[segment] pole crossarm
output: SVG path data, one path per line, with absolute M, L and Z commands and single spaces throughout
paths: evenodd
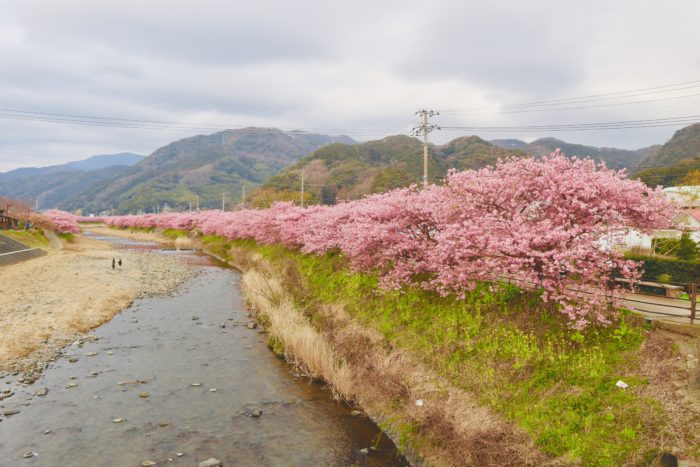
M 413 128 L 413 134 L 416 136 L 423 136 L 423 186 L 425 189 L 428 185 L 428 156 L 429 152 L 428 143 L 428 136 L 430 132 L 441 129 L 440 127 L 434 124 L 429 124 L 429 118 L 439 115 L 439 112 L 425 109 L 421 109 L 416 112 L 416 115 L 420 115 L 422 119 L 421 124 Z

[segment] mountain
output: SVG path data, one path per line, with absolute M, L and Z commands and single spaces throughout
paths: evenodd
M 2 190 L 2 182 L 17 178 L 24 178 L 28 177 L 79 171 L 83 172 L 118 166 L 131 166 L 143 160 L 145 156 L 126 152 L 122 153 L 92 156 L 86 159 L 53 166 L 41 167 L 31 167 L 15 169 L 4 173 L 0 173 L 0 190 Z
M 495 139 L 490 141 L 490 143 L 497 146 L 508 149 L 521 149 L 527 147 L 528 143 L 524 141 L 517 139 Z
M 524 141 L 511 139 L 499 140 L 492 140 L 491 143 L 504 148 L 517 148 L 534 157 L 544 157 L 559 148 L 568 156 L 589 157 L 597 161 L 604 161 L 609 168 L 618 169 L 632 169 L 641 163 L 644 159 L 656 153 L 661 147 L 657 145 L 635 150 L 629 150 L 612 148 L 588 146 L 578 144 L 574 144 L 553 138 L 542 138 L 526 144 Z
M 132 166 L 144 159 L 146 156 L 126 152 L 121 153 L 104 155 L 97 155 L 81 161 L 72 162 L 62 165 L 66 168 L 82 171 L 88 171 L 97 170 L 109 167 L 118 166 Z
M 635 175 L 651 186 L 661 185 L 668 186 L 688 184 L 700 185 L 700 122 L 681 129 L 675 132 L 672 138 L 655 153 L 648 156 L 641 162 Z
M 35 168 L 21 168 L 0 174 L 0 195 L 24 200 L 34 204 L 38 198 L 40 207 L 54 207 L 81 190 L 86 188 L 98 181 L 111 179 L 127 170 L 131 166 L 142 160 L 145 156 L 129 153 L 114 154 L 93 156 L 87 159 L 54 166 Z
M 137 164 L 109 179 L 101 180 L 79 191 L 59 204 L 61 208 L 72 210 L 81 208 L 87 212 L 99 212 L 112 209 L 118 213 L 144 211 L 152 211 L 156 205 L 179 209 L 189 208 L 190 203 L 194 206 L 213 208 L 221 206 L 224 195 L 229 208 L 240 202 L 243 187 L 252 189 L 307 154 L 325 145 L 337 142 L 351 144 L 355 141 L 346 136 L 335 137 L 301 132 L 284 132 L 278 129 L 262 128 L 247 128 L 240 130 L 228 130 L 208 135 L 199 135 L 179 140 L 158 149 Z
M 265 206 L 276 200 L 298 200 L 300 196 L 300 170 L 304 170 L 306 198 L 311 203 L 333 204 L 337 199 L 353 199 L 369 193 L 376 193 L 421 182 L 423 170 L 423 146 L 418 139 L 407 136 L 391 136 L 383 139 L 354 145 L 334 144 L 322 148 L 309 155 L 271 179 L 255 192 L 254 201 L 257 206 Z M 429 172 L 432 181 L 444 176 L 449 168 L 465 169 L 478 168 L 493 164 L 500 158 L 526 156 L 522 151 L 500 148 L 476 136 L 456 138 L 445 145 L 430 145 Z

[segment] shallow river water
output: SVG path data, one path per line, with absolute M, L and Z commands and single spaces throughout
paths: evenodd
M 366 418 L 352 416 L 350 408 L 333 400 L 327 387 L 294 376 L 288 366 L 268 351 L 265 335 L 246 326 L 250 321 L 239 291 L 239 274 L 196 252 L 162 252 L 181 255 L 198 271 L 198 275 L 183 285 L 174 295 L 138 300 L 132 306 L 93 332 L 98 340 L 68 347 L 65 355 L 50 365 L 43 377 L 28 387 L 19 386 L 11 376 L 0 380 L 0 390 L 11 388 L 17 393 L 3 402 L 0 412 L 19 409 L 20 413 L 0 418 L 0 466 L 140 466 L 147 459 L 161 465 L 195 465 L 214 456 L 226 465 L 260 466 L 353 465 L 405 465 L 392 443 Z M 122 241 L 122 248 L 148 248 L 142 245 Z M 46 396 L 35 395 L 40 388 L 49 388 Z M 376 446 L 367 456 L 361 450 Z

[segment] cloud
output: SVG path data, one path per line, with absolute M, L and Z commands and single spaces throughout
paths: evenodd
M 432 2 L 402 1 L 337 3 L 305 0 L 241 2 L 202 0 L 197 2 L 137 1 L 38 0 L 5 2 L 0 23 L 0 107 L 47 112 L 182 122 L 202 125 L 265 126 L 307 129 L 344 129 L 358 139 L 371 139 L 389 132 L 409 129 L 413 112 L 420 107 L 443 109 L 495 105 L 609 92 L 700 79 L 700 61 L 694 48 L 700 39 L 694 20 L 700 13 L 700 4 L 690 0 L 661 4 L 649 0 L 609 2 L 497 1 L 489 2 L 436 0 Z M 51 165 L 103 153 L 126 151 L 149 153 L 172 140 L 193 134 L 186 131 L 156 131 L 64 125 L 1 118 L 0 171 L 27 165 Z M 625 120 L 695 114 L 699 98 L 665 102 L 576 111 L 521 114 L 443 114 L 435 122 L 445 125 L 515 125 Z M 675 127 L 632 131 L 563 133 L 552 136 L 579 143 L 636 148 L 668 139 Z M 459 134 L 437 131 L 432 138 L 442 142 Z M 483 133 L 485 138 L 524 136 L 519 134 Z M 547 134 L 527 133 L 524 137 L 537 138 Z

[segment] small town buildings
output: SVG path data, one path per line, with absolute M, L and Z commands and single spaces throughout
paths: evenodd
M 652 251 L 655 239 L 679 239 L 684 231 L 689 232 L 690 236 L 696 243 L 700 243 L 700 186 L 680 186 L 678 187 L 669 187 L 662 190 L 663 195 L 673 201 L 679 206 L 680 211 L 672 220 L 673 228 L 654 231 L 652 235 L 646 235 L 632 229 L 628 229 L 622 238 L 623 247 L 626 249 L 632 249 Z

